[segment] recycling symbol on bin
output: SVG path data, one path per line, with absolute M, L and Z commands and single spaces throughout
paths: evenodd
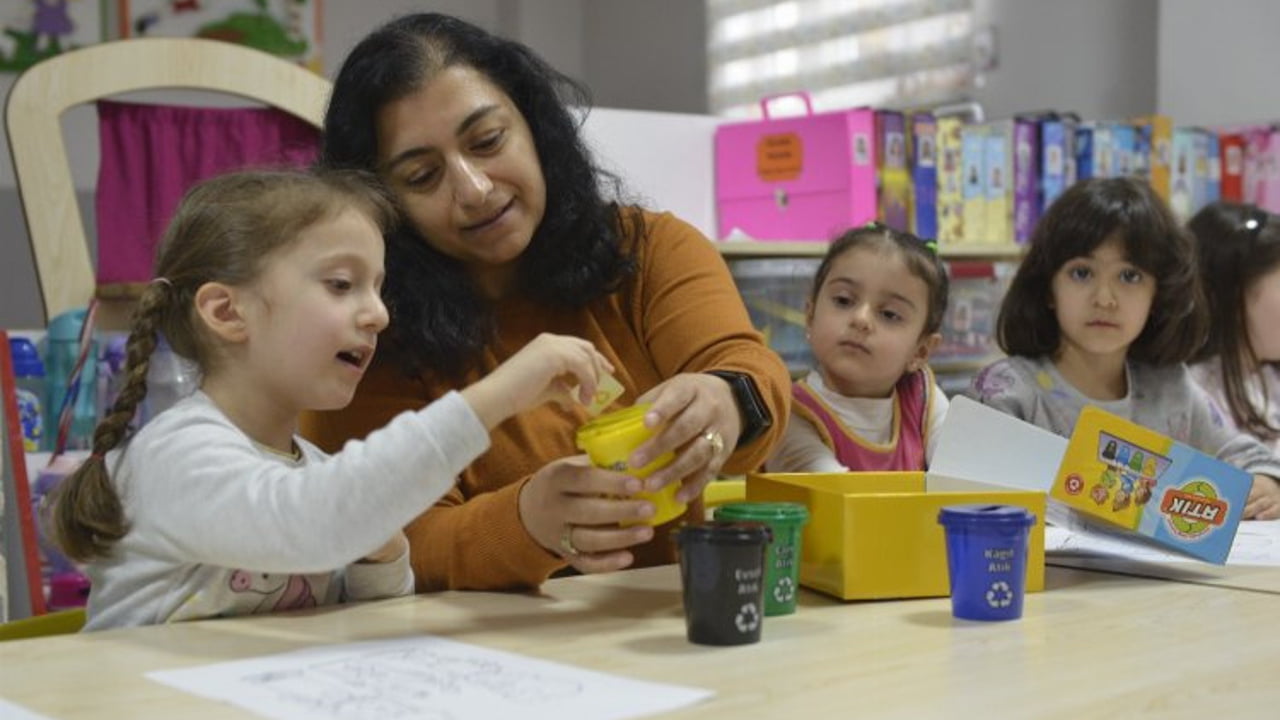
M 775 585 L 773 591 L 773 596 L 776 601 L 782 603 L 791 601 L 795 596 L 795 585 L 793 581 L 790 577 L 783 577 L 778 580 Z
M 751 632 L 757 629 L 760 623 L 760 616 L 759 612 L 754 604 L 749 603 L 743 605 L 735 618 L 735 624 L 738 630 L 743 633 Z
M 1003 608 L 1007 607 L 1012 603 L 1013 597 L 1013 593 L 1007 582 L 1003 581 L 997 581 L 992 583 L 986 594 L 986 600 L 989 606 L 993 608 Z

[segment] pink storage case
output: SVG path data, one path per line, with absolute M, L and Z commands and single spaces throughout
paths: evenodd
M 815 114 L 807 94 L 798 93 L 805 103 L 807 115 L 775 119 L 769 118 L 768 103 L 781 95 L 761 100 L 764 120 L 720 125 L 715 133 L 715 175 L 719 238 L 726 238 L 734 229 L 759 240 L 828 241 L 844 230 L 875 219 L 877 210 L 874 111 L 866 108 Z

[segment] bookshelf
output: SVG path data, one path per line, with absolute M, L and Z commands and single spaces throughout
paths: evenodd
M 806 372 L 814 363 L 805 333 L 804 309 L 816 267 L 828 248 L 826 241 L 756 241 L 732 240 L 714 242 L 727 264 L 755 326 L 763 332 L 767 343 L 777 352 L 795 378 Z M 943 341 L 931 361 L 940 385 L 949 396 L 968 386 L 971 376 L 999 355 L 991 339 L 999 306 L 1007 281 L 1024 251 L 1023 245 L 994 244 L 942 247 L 941 256 L 948 263 L 951 280 L 949 306 L 942 327 Z

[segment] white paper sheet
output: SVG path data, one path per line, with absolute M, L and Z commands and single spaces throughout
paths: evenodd
M 1152 545 L 1126 537 L 1092 531 L 1084 531 L 1062 527 L 1047 527 L 1045 538 L 1046 554 L 1051 558 L 1067 556 L 1092 556 L 1112 558 L 1140 563 L 1191 563 L 1203 566 L 1203 561 L 1191 556 L 1168 552 Z M 1240 523 L 1226 564 L 1242 566 L 1280 566 L 1280 521 L 1245 521 Z
M 351 719 L 392 720 L 399 718 L 450 720 L 517 718 L 524 720 L 622 720 L 675 709 L 713 696 L 713 691 L 633 680 L 434 637 L 426 636 L 383 641 L 318 647 L 278 655 L 147 674 L 150 679 L 198 695 L 233 704 L 275 720 Z

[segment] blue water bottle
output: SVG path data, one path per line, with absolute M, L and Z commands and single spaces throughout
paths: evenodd
M 20 337 L 11 337 L 9 343 L 15 379 L 17 405 L 24 449 L 28 453 L 33 453 L 42 449 L 42 440 L 44 436 L 45 394 L 46 388 L 44 367 L 36 346 L 29 339 Z
M 141 423 L 145 423 L 192 393 L 198 387 L 198 372 L 193 364 L 175 352 L 163 336 L 160 336 L 150 358 L 147 377 L 147 391 Z
M 106 415 L 111 409 L 123 385 L 125 378 L 124 372 L 127 354 L 127 343 L 128 337 L 124 335 L 117 335 L 107 340 L 104 351 L 98 363 L 98 392 L 97 405 L 102 416 Z
M 53 449 L 57 438 L 60 413 L 69 389 L 69 381 L 79 355 L 79 336 L 87 314 L 86 310 L 78 309 L 61 313 L 50 322 L 46 338 L 46 378 L 49 400 L 45 417 L 45 449 Z M 96 399 L 97 343 L 91 340 L 89 354 L 80 373 L 66 449 L 90 449 L 97 418 Z

